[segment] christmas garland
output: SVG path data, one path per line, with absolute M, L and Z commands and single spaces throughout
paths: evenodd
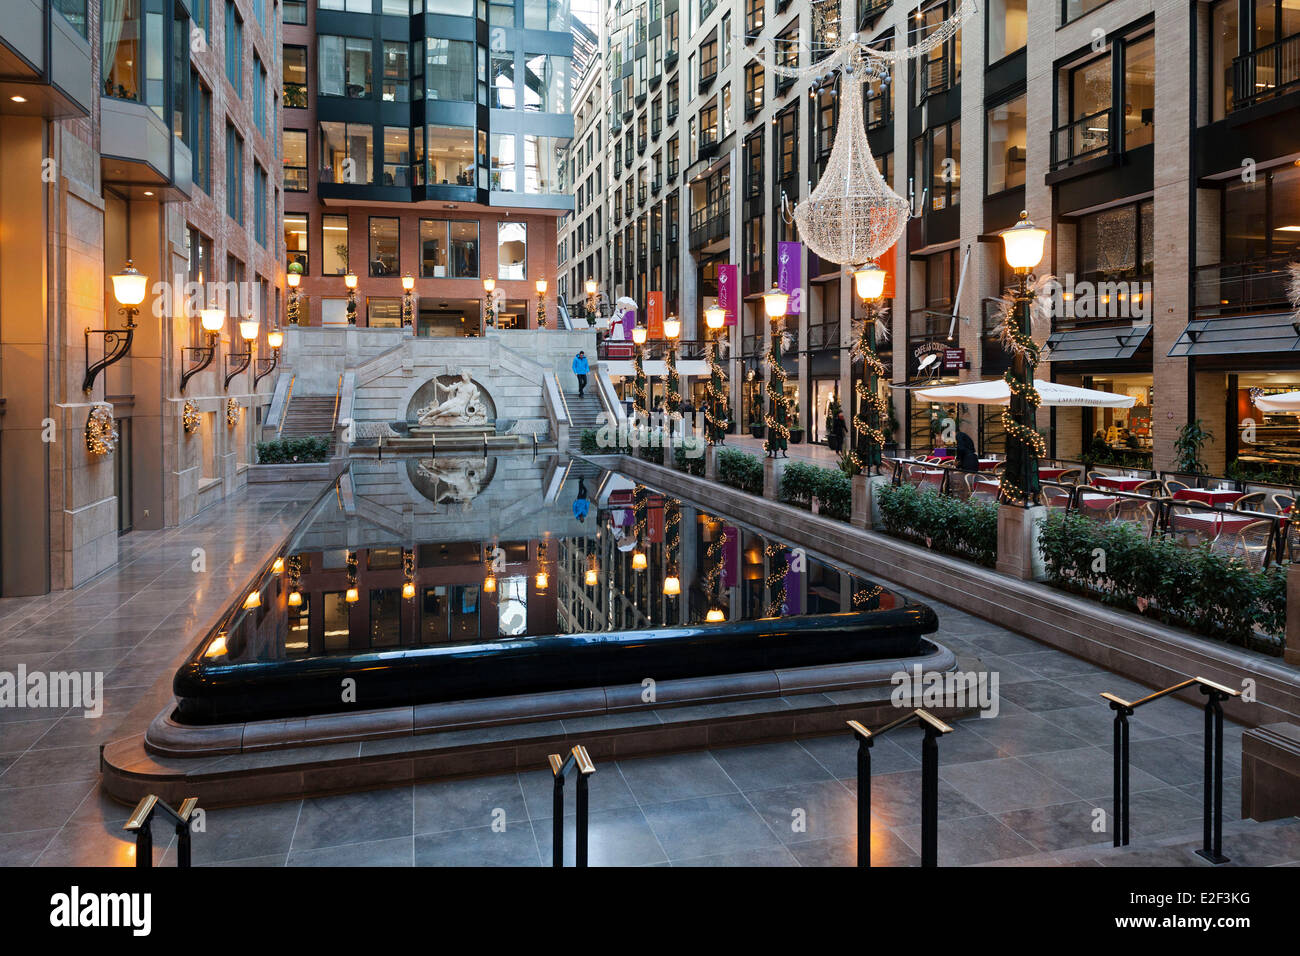
M 859 337 L 850 354 L 855 358 L 862 358 L 864 376 L 855 383 L 855 393 L 859 400 L 859 408 L 867 415 L 855 414 L 853 418 L 854 431 L 858 436 L 857 446 L 850 453 L 850 460 L 857 470 L 880 465 L 885 436 L 881 425 L 888 415 L 887 400 L 880 395 L 878 381 L 885 376 L 886 370 L 874 347 L 874 334 L 879 326 L 882 334 L 887 336 L 887 331 L 880 321 L 882 309 L 874 305 L 863 322 Z
M 775 320 L 772 325 L 768 356 L 770 370 L 768 387 L 769 399 L 769 410 L 765 418 L 767 433 L 764 447 L 768 455 L 774 457 L 787 449 L 790 435 L 789 420 L 792 401 L 785 391 L 785 383 L 788 377 L 780 362 L 780 338 L 782 334 Z
M 1030 331 L 1021 329 L 1017 317 L 1017 299 L 1003 295 L 1001 302 L 1000 342 L 1013 357 L 1024 359 L 1026 379 L 1020 380 L 1011 369 L 1006 370 L 1003 377 L 1009 389 L 1011 402 L 1018 398 L 1023 400 L 1032 419 L 1040 405 L 1041 398 L 1034 384 L 1034 374 L 1040 353 L 1040 348 Z M 1010 401 L 1001 418 L 1007 438 L 1022 446 L 1034 459 L 1046 455 L 1046 442 L 1036 429 L 1018 421 L 1012 413 Z M 1000 484 L 1003 499 L 1014 504 L 1025 504 L 1032 498 L 1029 489 L 1020 488 L 1004 471 Z M 1053 277 L 1044 277 L 1033 288 L 1035 301 L 1030 310 L 1037 307 L 1038 291 Z
M 784 611 L 787 598 L 786 577 L 789 571 L 789 550 L 786 546 L 777 544 L 767 544 L 763 553 L 769 558 L 782 557 L 781 562 L 772 562 L 772 566 L 777 569 L 770 572 L 765 582 L 766 587 L 770 592 L 779 582 L 780 587 L 768 608 L 767 617 L 779 617 Z
M 716 359 L 716 345 L 711 340 L 707 349 L 707 359 L 710 369 L 710 377 L 706 387 L 707 402 L 704 411 L 707 427 L 709 443 L 715 445 L 724 444 L 730 416 L 728 390 L 725 372 Z
M 225 415 L 228 427 L 232 428 L 236 427 L 239 421 L 240 413 L 240 409 L 237 401 L 233 398 L 227 399 Z
M 199 428 L 201 424 L 201 417 L 196 406 L 193 401 L 187 400 L 183 408 L 182 421 L 184 433 L 188 435 L 195 433 Z
M 91 408 L 85 428 L 85 438 L 87 449 L 90 453 L 97 455 L 109 455 L 116 449 L 118 437 L 111 405 L 98 403 Z
M 679 411 L 681 402 L 680 385 L 680 378 L 676 362 L 676 349 L 670 345 L 665 357 L 667 377 L 667 384 L 665 404 L 665 412 L 670 415 L 676 415 Z
M 643 363 L 643 347 L 637 346 L 634 352 L 634 366 L 635 374 L 633 386 L 634 390 L 634 417 L 643 421 L 648 419 L 649 401 L 647 389 L 647 378 Z

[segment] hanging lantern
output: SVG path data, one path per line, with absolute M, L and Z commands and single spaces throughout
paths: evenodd
M 299 607 L 303 602 L 302 595 L 299 591 L 295 590 L 289 593 L 287 602 L 290 607 Z
M 716 607 L 710 609 L 706 615 L 706 621 L 712 623 L 724 622 L 727 618 L 723 609 Z
M 663 584 L 663 593 L 667 596 L 676 596 L 680 594 L 680 580 L 677 575 L 673 574 L 665 578 Z
M 631 564 L 634 571 L 646 571 L 648 563 L 646 553 L 638 547 L 632 554 L 632 559 Z
M 496 577 L 490 573 L 484 579 L 482 590 L 486 593 L 495 593 L 497 588 L 497 582 Z

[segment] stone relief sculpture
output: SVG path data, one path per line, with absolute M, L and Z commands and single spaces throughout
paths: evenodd
M 435 503 L 467 503 L 479 494 L 488 471 L 486 460 L 481 458 L 455 457 L 456 458 L 420 459 L 417 470 L 420 476 L 433 482 Z
M 419 426 L 472 426 L 488 424 L 487 405 L 483 400 L 478 387 L 471 380 L 468 372 L 462 372 L 460 380 L 448 385 L 434 382 L 434 400 L 416 412 Z M 442 401 L 438 400 L 439 395 L 443 396 Z

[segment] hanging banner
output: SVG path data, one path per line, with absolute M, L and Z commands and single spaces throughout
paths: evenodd
M 646 530 L 647 540 L 652 543 L 660 543 L 664 541 L 665 519 L 665 502 L 663 496 L 653 495 L 648 498 L 646 512 Z
M 649 340 L 660 340 L 664 338 L 664 293 L 660 291 L 652 291 L 648 293 L 647 314 L 647 332 Z
M 882 299 L 892 299 L 895 295 L 895 279 L 897 268 L 897 262 L 896 258 L 897 244 L 891 247 L 877 259 L 877 265 L 885 271 L 885 276 Z
M 794 569 L 799 566 L 797 562 L 797 556 L 791 552 L 787 557 L 787 570 L 784 577 L 785 599 L 785 613 L 789 615 L 799 615 L 803 613 L 802 586 L 804 571 Z
M 717 305 L 724 310 L 726 314 L 725 325 L 729 327 L 737 325 L 740 297 L 739 266 L 734 264 L 723 264 L 718 266 L 717 286 L 718 290 L 717 299 Z
M 802 314 L 802 242 L 793 242 L 779 242 L 778 247 L 778 262 L 777 281 L 779 290 L 789 296 L 786 314 Z
M 727 526 L 723 529 L 728 539 L 722 547 L 721 587 L 732 588 L 739 584 L 740 559 L 740 534 L 739 529 L 733 526 Z

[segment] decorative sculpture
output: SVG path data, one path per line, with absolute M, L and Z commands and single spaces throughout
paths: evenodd
M 478 387 L 472 382 L 468 372 L 463 372 L 459 380 L 447 386 L 434 381 L 435 400 L 417 411 L 418 425 L 423 426 L 471 426 L 488 424 L 487 407 Z M 439 394 L 444 394 L 445 398 L 438 402 Z

